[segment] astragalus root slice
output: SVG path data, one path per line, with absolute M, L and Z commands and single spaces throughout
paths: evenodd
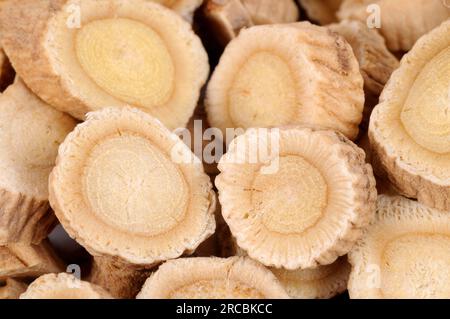
M 427 33 L 450 17 L 450 6 L 446 5 L 446 0 L 348 0 L 344 0 L 338 13 L 338 17 L 342 20 L 346 19 L 357 20 L 364 22 L 371 26 L 379 28 L 380 32 L 386 40 L 387 47 L 392 51 L 407 51 L 411 49 L 416 41 L 422 36 Z M 378 27 L 375 22 L 380 22 Z
M 149 0 L 163 5 L 173 10 L 183 17 L 186 20 L 191 23 L 193 22 L 193 18 L 195 10 L 201 6 L 203 2 L 203 0 Z
M 381 195 L 378 199 L 376 218 L 365 231 L 364 235 L 349 254 L 349 258 L 352 268 L 348 289 L 351 298 L 450 298 L 450 253 L 448 248 L 450 244 L 450 213 L 430 208 L 419 203 L 399 196 L 395 197 Z
M 71 117 L 60 112 L 47 105 L 28 90 L 21 80 L 17 79 L 0 97 L 0 245 L 16 242 L 38 243 L 48 235 L 57 220 L 49 209 L 48 200 L 48 176 L 55 163 L 58 146 L 69 132 L 73 129 L 76 123 Z
M 296 22 L 299 18 L 299 11 L 297 6 L 294 0 L 240 0 L 246 9 L 250 16 L 254 24 L 258 25 Z
M 290 270 L 271 268 L 271 270 L 282 284 L 284 286 L 290 297 L 298 299 L 329 299 L 344 292 L 347 288 L 347 284 L 350 271 L 350 265 L 347 260 L 347 257 L 341 257 L 330 265 L 322 266 L 310 269 Z
M 246 8 L 245 8 L 240 0 L 207 0 L 204 6 L 203 12 L 217 40 L 221 45 L 225 46 L 238 35 L 241 29 L 253 26 L 253 22 Z
M 283 129 L 260 130 L 251 129 L 233 140 L 228 151 L 222 158 L 219 164 L 220 175 L 216 179 L 223 216 L 238 244 L 252 258 L 266 265 L 291 270 L 329 264 L 348 252 L 374 214 L 376 195 L 375 182 L 370 165 L 364 162 L 364 152 L 341 134 L 333 131 L 307 128 L 285 128 Z
M 33 282 L 32 282 L 24 293 L 20 295 L 20 299 L 112 299 L 112 296 L 107 291 L 100 287 L 91 283 L 77 279 L 74 275 L 63 273 L 51 274 L 44 275 L 38 278 Z
M 450 210 L 450 26 L 450 20 L 420 39 L 411 51 L 402 60 L 400 68 L 393 73 L 380 98 L 380 104 L 375 108 L 370 121 L 369 136 L 376 160 L 387 173 L 389 179 L 402 194 L 411 198 L 417 198 L 420 202 L 432 207 L 443 210 Z
M 226 48 L 208 86 L 205 104 L 210 124 L 224 131 L 228 128 L 242 128 L 276 126 L 295 124 L 314 124 L 340 131 L 350 138 L 355 138 L 358 133 L 358 126 L 361 122 L 364 101 L 363 82 L 357 61 L 350 46 L 341 36 L 322 27 L 315 26 L 307 22 L 283 25 L 257 26 L 244 30 Z
M 272 273 L 260 264 L 250 259 L 243 257 L 233 257 L 225 259 L 212 257 L 210 258 L 186 258 L 169 261 L 160 266 L 158 270 L 147 280 L 137 298 L 142 299 L 161 299 L 165 298 L 182 299 L 195 299 L 199 298 L 214 299 L 256 299 L 288 298 L 287 293 Z
M 64 265 L 57 256 L 47 240 L 46 240 L 38 245 L 33 245 L 18 243 L 5 246 L 0 246 L 0 279 L 4 279 L 10 277 L 34 278 L 47 273 L 59 272 L 63 269 Z
M 215 197 L 209 177 L 204 173 L 201 161 L 194 157 L 189 148 L 174 134 L 169 131 L 158 121 L 149 115 L 136 109 L 120 108 L 107 108 L 100 111 L 89 113 L 85 122 L 79 125 L 68 136 L 59 149 L 57 164 L 50 177 L 50 203 L 66 231 L 92 254 L 98 257 L 96 271 L 101 273 L 94 274 L 95 282 L 104 282 L 114 296 L 132 297 L 133 289 L 138 289 L 142 276 L 138 274 L 161 261 L 178 257 L 186 252 L 191 252 L 215 231 L 214 211 L 215 207 Z M 128 281 L 123 278 L 128 276 Z
M 322 25 L 324 25 L 338 21 L 336 14 L 339 9 L 341 4 L 343 0 L 298 0 L 301 6 L 305 9 L 307 14 L 309 18 L 317 22 Z
M 209 71 L 208 58 L 199 38 L 193 32 L 190 25 L 174 12 L 158 4 L 144 0 L 68 0 L 62 6 L 51 0 L 23 0 L 8 2 L 0 16 L 3 34 L 3 47 L 17 72 L 34 92 L 51 105 L 80 119 L 84 119 L 87 112 L 106 107 L 120 107 L 131 105 L 155 116 L 171 129 L 185 126 L 197 105 L 200 89 L 205 82 Z M 79 11 L 79 16 L 74 13 Z
M 27 285 L 24 283 L 20 281 L 11 278 L 7 278 L 4 282 L 0 281 L 0 300 L 3 299 L 18 299 L 20 295 L 21 294 L 27 289 Z
M 339 23 L 326 26 L 331 30 L 338 33 L 344 37 L 351 46 L 360 66 L 361 72 L 363 76 L 365 92 L 378 96 L 389 79 L 393 71 L 399 67 L 399 60 L 387 49 L 384 38 L 374 29 L 370 29 L 367 25 L 359 21 L 352 21 L 346 20 Z

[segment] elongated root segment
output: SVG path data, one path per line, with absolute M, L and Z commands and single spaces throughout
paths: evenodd
M 210 124 L 221 129 L 225 133 L 227 128 L 236 128 L 265 127 L 302 124 L 316 125 L 340 131 L 351 139 L 356 138 L 362 117 L 364 100 L 363 81 L 357 61 L 350 46 L 343 37 L 322 27 L 315 26 L 305 22 L 292 24 L 271 26 L 256 26 L 243 31 L 239 36 L 228 45 L 208 85 L 205 104 Z
M 238 244 L 250 257 L 268 266 L 293 270 L 329 264 L 348 252 L 374 214 L 376 195 L 375 182 L 370 165 L 364 162 L 365 153 L 341 134 L 326 130 L 305 128 L 285 128 L 266 131 L 251 129 L 234 140 L 219 164 L 220 175 L 216 179 L 223 216 Z
M 88 282 L 82 281 L 71 275 L 64 273 L 58 274 L 48 274 L 40 277 L 30 284 L 26 291 L 20 296 L 20 299 L 112 299 L 111 295 L 102 288 Z
M 200 90 L 207 78 L 209 71 L 208 58 L 199 38 L 193 32 L 190 25 L 174 12 L 158 4 L 145 0 L 105 0 L 99 1 L 83 0 L 55 1 L 49 0 L 25 0 L 18 2 L 7 2 L 1 11 L 0 22 L 3 33 L 3 46 L 15 69 L 29 87 L 44 100 L 55 107 L 79 119 L 84 119 L 87 112 L 106 107 L 120 107 L 131 105 L 155 116 L 171 129 L 185 126 L 191 116 L 198 101 Z M 79 15 L 74 17 L 74 7 Z
M 183 299 L 209 298 L 214 299 L 233 299 L 254 298 L 272 299 L 289 298 L 282 286 L 271 272 L 253 260 L 243 257 L 233 257 L 226 259 L 212 257 L 210 258 L 185 258 L 169 261 L 160 266 L 158 270 L 148 279 L 137 297 L 139 299 L 158 299 L 162 298 Z
M 375 108 L 371 117 L 369 129 L 369 136 L 375 159 L 381 166 L 394 186 L 404 195 L 411 198 L 417 198 L 419 202 L 441 210 L 450 210 L 450 114 L 449 110 L 450 62 L 450 21 L 448 21 L 420 39 L 409 53 L 403 57 L 400 67 L 393 73 L 380 98 L 380 104 Z

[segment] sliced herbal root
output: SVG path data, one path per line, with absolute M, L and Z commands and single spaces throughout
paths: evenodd
M 363 82 L 357 61 L 349 44 L 338 34 L 306 22 L 287 25 L 256 26 L 242 31 L 239 36 L 228 45 L 208 85 L 205 104 L 210 124 L 221 129 L 225 133 L 226 128 L 242 128 L 276 126 L 307 123 L 335 129 L 354 139 L 358 133 L 358 126 L 361 122 L 364 101 Z
M 48 205 L 48 176 L 55 162 L 58 146 L 69 132 L 73 129 L 76 123 L 71 117 L 56 110 L 44 103 L 28 90 L 21 80 L 17 79 L 5 92 L 0 95 L 0 228 L 0 245 L 17 242 L 32 243 L 36 244 L 46 237 L 53 227 L 56 220 Z
M 171 129 L 185 126 L 196 107 L 201 87 L 205 82 L 209 71 L 208 58 L 199 38 L 193 32 L 190 25 L 169 9 L 146 0 L 106 0 L 102 1 L 80 0 L 68 0 L 61 6 L 52 1 L 23 0 L 19 3 L 7 3 L 0 16 L 3 34 L 3 47 L 17 72 L 34 92 L 51 105 L 80 119 L 84 119 L 87 112 L 105 107 L 120 107 L 131 105 L 155 116 Z M 79 22 L 73 15 L 73 5 L 80 7 Z
M 250 15 L 252 20 L 254 24 L 259 25 L 269 24 L 286 23 L 290 23 L 298 21 L 299 17 L 299 11 L 297 6 L 294 0 L 240 0 Z
M 450 254 L 448 248 L 450 241 L 450 213 L 429 208 L 417 202 L 399 196 L 393 197 L 381 195 L 378 199 L 376 218 L 365 231 L 364 235 L 357 243 L 349 255 L 349 259 L 352 269 L 348 288 L 351 298 L 450 298 Z
M 343 0 L 297 0 L 305 10 L 309 18 L 317 22 L 322 25 L 324 25 L 338 21 L 336 14 L 339 9 L 341 4 Z
M 4 282 L 0 282 L 0 300 L 3 299 L 18 299 L 21 293 L 22 293 L 27 289 L 27 285 L 24 283 L 17 280 L 11 278 L 7 278 Z
M 346 290 L 351 267 L 347 260 L 347 257 L 341 257 L 332 264 L 315 268 L 309 269 L 290 270 L 271 268 L 271 270 L 283 285 L 291 298 L 304 299 L 328 299 L 340 294 Z
M 376 195 L 375 182 L 370 165 L 364 162 L 364 152 L 341 134 L 327 130 L 304 128 L 286 128 L 263 131 L 251 129 L 231 142 L 228 152 L 222 158 L 219 164 L 220 175 L 216 179 L 223 216 L 239 246 L 247 252 L 250 257 L 268 266 L 293 270 L 329 264 L 348 252 L 374 214 Z
M 129 272 L 128 280 L 140 280 L 143 276 L 133 274 L 143 271 L 162 261 L 178 257 L 184 253 L 194 251 L 200 243 L 214 233 L 215 227 L 214 215 L 215 205 L 215 196 L 209 177 L 203 171 L 202 164 L 176 135 L 167 130 L 159 121 L 136 109 L 120 108 L 110 108 L 88 114 L 87 121 L 77 126 L 60 147 L 56 166 L 50 177 L 50 203 L 67 232 L 95 256 L 103 257 L 102 264 L 112 263 L 107 267 L 97 267 L 103 274 L 92 275 L 98 278 L 110 277 L 110 291 L 115 296 L 131 297 L 126 293 L 133 289 L 140 288 L 139 283 L 128 282 L 124 279 L 115 281 L 111 270 L 116 263 L 124 266 L 116 272 Z
M 441 0 L 399 0 L 395 1 L 387 0 L 344 0 L 338 13 L 338 16 L 341 20 L 345 19 L 358 20 L 372 24 L 376 27 L 376 23 L 380 22 L 379 29 L 380 32 L 386 40 L 386 44 L 391 51 L 407 51 L 411 49 L 416 41 L 422 36 L 427 33 L 450 17 L 450 7 Z
M 449 110 L 450 86 L 450 20 L 420 39 L 414 47 L 402 60 L 400 68 L 393 73 L 380 98 L 380 104 L 375 108 L 370 121 L 369 136 L 375 159 L 386 172 L 389 179 L 398 190 L 404 195 L 411 198 L 417 198 L 420 202 L 432 207 L 443 210 L 450 210 L 450 114 Z
M 37 277 L 43 274 L 55 272 L 60 272 L 64 266 L 53 250 L 48 241 L 44 241 L 38 245 L 31 245 L 18 243 L 5 246 L 0 246 L 0 279 L 4 279 L 10 277 Z
M 212 258 L 186 258 L 169 261 L 160 266 L 158 270 L 147 280 L 137 298 L 142 299 L 158 299 L 162 298 L 185 299 L 197 298 L 218 299 L 230 299 L 257 298 L 270 299 L 289 298 L 282 286 L 271 272 L 258 263 L 247 258 L 239 257 L 233 257 L 225 259 L 210 257 Z
M 173 10 L 179 14 L 186 20 L 191 23 L 193 22 L 193 18 L 195 10 L 201 6 L 203 2 L 203 0 L 152 0 L 150 1 L 155 2 L 163 5 Z
M 350 44 L 359 63 L 364 80 L 365 91 L 374 95 L 378 96 L 389 79 L 393 71 L 398 68 L 399 64 L 398 60 L 387 48 L 384 40 L 375 29 L 368 28 L 366 24 L 358 21 L 350 21 L 346 20 L 336 24 L 329 25 L 328 28 L 344 37 Z
M 72 275 L 64 273 L 57 274 L 49 274 L 41 276 L 31 283 L 26 291 L 20 295 L 20 299 L 111 299 L 112 297 L 109 293 L 102 288 L 98 286 L 85 281 L 81 281 Z
M 221 45 L 225 46 L 238 35 L 241 29 L 249 27 L 253 25 L 253 22 L 248 12 L 241 2 L 240 0 L 207 0 L 203 12 L 211 28 L 212 32 L 214 32 L 216 38 Z

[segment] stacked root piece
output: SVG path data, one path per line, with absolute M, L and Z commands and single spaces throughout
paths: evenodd
M 450 298 L 449 252 L 450 236 L 450 9 L 440 0 L 377 1 L 355 0 L 68 0 L 5 0 L 0 3 L 0 228 L 0 299 L 219 298 L 333 298 L 348 289 L 350 298 Z M 92 262 L 76 276 L 64 273 L 65 266 L 52 247 L 48 235 L 57 223 L 92 256 Z M 224 49 L 220 58 L 205 50 L 209 41 L 201 27 L 203 17 Z M 300 21 L 299 4 L 311 21 Z M 219 64 L 210 72 L 210 57 Z

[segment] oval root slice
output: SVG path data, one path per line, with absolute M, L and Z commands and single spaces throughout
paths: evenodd
M 160 266 L 158 270 L 149 277 L 137 297 L 137 299 L 160 299 L 164 298 L 183 299 L 195 299 L 199 298 L 216 299 L 274 299 L 289 298 L 284 289 L 272 273 L 260 264 L 248 258 L 242 257 L 234 257 L 223 259 L 214 257 L 206 258 L 185 258 L 169 261 Z
M 233 140 L 228 151 L 222 158 L 219 164 L 220 175 L 216 179 L 223 216 L 238 244 L 252 258 L 268 266 L 293 270 L 329 264 L 348 252 L 361 234 L 361 228 L 368 224 L 374 213 L 376 196 L 375 182 L 370 164 L 365 163 L 365 153 L 341 134 L 331 131 L 319 129 L 290 127 L 278 129 L 250 129 L 244 134 Z

